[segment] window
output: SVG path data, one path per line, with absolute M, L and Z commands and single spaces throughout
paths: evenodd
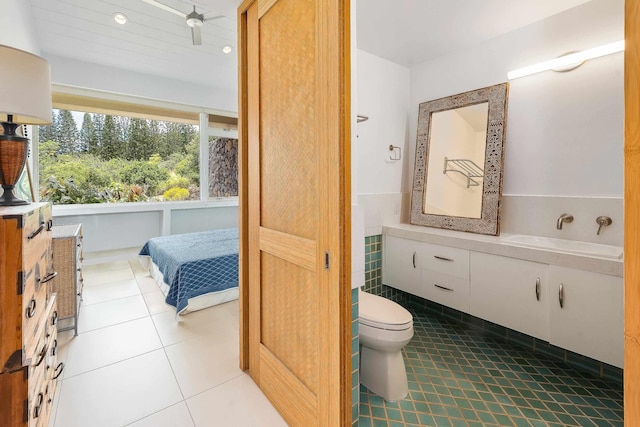
M 151 201 L 202 200 L 237 197 L 237 117 L 232 113 L 219 110 L 206 110 L 196 106 L 53 84 L 53 124 L 39 128 L 32 139 L 34 188 L 37 198 L 60 204 Z
M 61 109 L 55 109 L 52 125 L 39 127 L 39 184 L 41 200 L 61 204 L 193 200 L 200 200 L 199 165 L 200 140 L 198 126 L 192 124 L 136 117 L 132 115 L 117 115 Z M 237 173 L 236 169 L 236 192 L 237 196 Z

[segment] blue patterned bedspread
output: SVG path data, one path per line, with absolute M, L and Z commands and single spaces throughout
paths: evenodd
M 164 279 L 170 288 L 165 301 L 176 308 L 178 313 L 184 310 L 187 306 L 189 299 L 206 293 L 215 292 L 238 286 L 238 229 L 219 230 L 159 237 L 150 239 L 142 248 L 139 254 L 150 256 L 153 261 L 164 275 Z

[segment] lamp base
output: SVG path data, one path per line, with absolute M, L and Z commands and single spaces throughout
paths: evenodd
M 14 186 L 2 186 L 4 190 L 3 194 L 0 197 L 0 206 L 15 206 L 28 205 L 29 202 L 19 199 L 13 194 L 13 190 Z

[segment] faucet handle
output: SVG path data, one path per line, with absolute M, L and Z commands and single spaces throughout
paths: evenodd
M 610 217 L 606 216 L 600 216 L 596 218 L 596 222 L 599 226 L 598 228 L 597 235 L 600 235 L 601 231 L 602 231 L 603 227 L 608 226 L 612 224 L 612 220 Z

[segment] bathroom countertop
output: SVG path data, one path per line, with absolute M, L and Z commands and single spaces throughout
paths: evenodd
M 497 236 L 491 236 L 419 226 L 407 224 L 383 225 L 382 235 L 390 236 L 469 250 L 565 267 L 621 277 L 623 276 L 623 259 L 613 259 L 565 252 L 544 248 L 523 246 L 507 241 L 512 235 L 504 234 Z

